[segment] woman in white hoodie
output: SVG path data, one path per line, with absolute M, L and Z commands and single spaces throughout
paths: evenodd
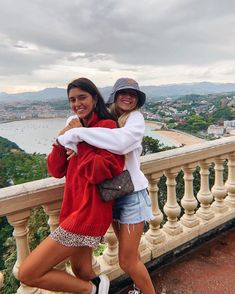
M 138 110 L 145 102 L 146 98 L 145 93 L 141 92 L 138 84 L 135 80 L 127 78 L 121 78 L 116 81 L 109 99 L 111 112 L 117 116 L 120 128 L 115 129 L 97 128 L 84 128 L 76 117 L 70 117 L 67 122 L 67 127 L 63 130 L 58 138 L 59 143 L 68 149 L 68 154 L 74 155 L 77 151 L 77 143 L 84 141 L 91 145 L 104 149 L 117 154 L 126 154 L 125 167 L 130 173 L 134 186 L 134 192 L 115 201 L 113 209 L 113 227 L 119 241 L 119 263 L 124 272 L 130 275 L 134 283 L 134 289 L 128 292 L 134 294 L 142 293 L 155 294 L 154 288 L 148 272 L 139 255 L 138 249 L 145 222 L 152 218 L 151 203 L 147 190 L 148 182 L 144 175 L 140 169 L 140 157 L 142 149 L 141 143 L 144 135 L 145 128 L 145 124 L 143 116 Z

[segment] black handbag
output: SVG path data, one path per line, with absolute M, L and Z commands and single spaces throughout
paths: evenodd
M 105 202 L 113 200 L 131 193 L 134 191 L 134 187 L 130 174 L 128 170 L 126 170 L 117 176 L 110 179 L 108 179 L 98 185 L 98 187 L 101 197 Z

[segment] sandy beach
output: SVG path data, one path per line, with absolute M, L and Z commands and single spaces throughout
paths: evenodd
M 146 125 L 152 128 L 152 131 L 155 132 L 161 136 L 164 137 L 169 138 L 173 143 L 174 141 L 175 146 L 178 147 L 183 145 L 187 146 L 195 144 L 204 142 L 205 140 L 202 139 L 189 134 L 178 131 L 172 130 L 165 130 L 159 129 L 160 125 L 159 123 L 151 121 L 145 121 Z

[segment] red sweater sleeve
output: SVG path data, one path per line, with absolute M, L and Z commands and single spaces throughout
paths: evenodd
M 51 152 L 48 156 L 47 161 L 47 165 L 48 171 L 53 177 L 57 178 L 61 178 L 65 176 L 67 171 L 68 162 L 65 148 L 64 148 L 61 146 L 54 144 Z
M 109 179 L 119 174 L 123 171 L 125 159 L 124 155 L 117 155 L 110 152 L 106 150 L 97 148 L 90 145 L 86 143 L 80 143 L 78 153 L 82 154 L 83 145 L 86 150 L 86 155 L 84 159 L 85 160 L 81 160 L 81 164 L 79 170 L 81 176 L 85 176 L 90 183 L 95 184 L 102 182 L 107 179 Z M 115 128 L 117 127 L 116 122 L 109 120 L 104 120 L 100 122 L 99 127 Z

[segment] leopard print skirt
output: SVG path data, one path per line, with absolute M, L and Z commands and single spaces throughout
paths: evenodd
M 89 236 L 76 234 L 65 230 L 59 226 L 56 230 L 51 233 L 50 236 L 53 240 L 65 246 L 72 247 L 79 247 L 86 246 L 94 248 L 96 248 L 99 244 L 102 237 L 100 236 Z

